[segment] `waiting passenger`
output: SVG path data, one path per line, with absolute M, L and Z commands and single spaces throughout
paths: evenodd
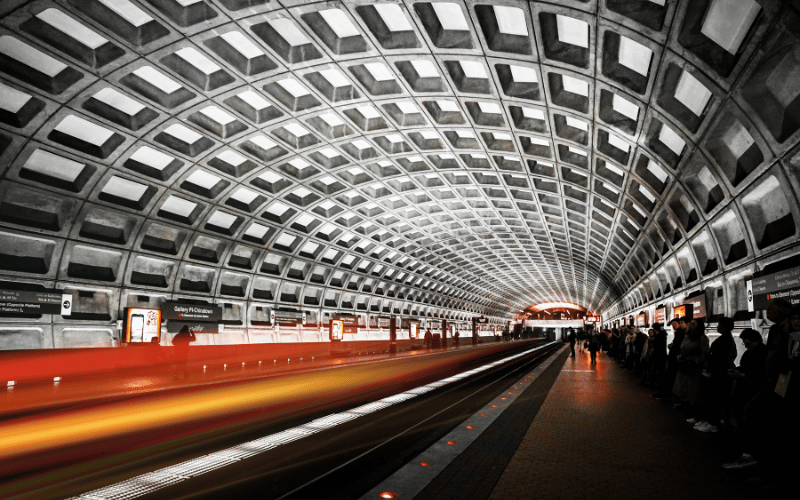
M 595 332 L 591 334 L 589 344 L 589 348 L 591 359 L 591 363 L 596 363 L 596 359 L 597 353 L 600 348 L 600 337 L 599 333 Z
M 686 423 L 696 424 L 699 420 L 700 385 L 702 376 L 702 372 L 709 349 L 709 340 L 705 333 L 705 326 L 703 321 L 699 319 L 694 319 L 689 322 L 686 334 L 680 348 L 680 355 L 678 359 L 678 369 L 673 390 L 680 401 L 675 408 L 688 408 L 690 415 Z
M 767 349 L 763 342 L 761 334 L 752 329 L 744 329 L 739 336 L 745 346 L 746 350 L 742 356 L 738 367 L 728 371 L 728 376 L 734 380 L 734 388 L 731 400 L 731 414 L 736 425 L 736 433 L 742 453 L 738 459 L 732 463 L 722 464 L 725 469 L 738 469 L 748 467 L 758 463 L 755 457 L 759 451 L 758 431 L 765 421 L 766 409 L 756 401 L 756 396 L 762 389 L 766 373 L 765 368 L 766 363 Z
M 694 429 L 703 432 L 717 432 L 724 411 L 727 407 L 731 389 L 731 379 L 728 375 L 728 370 L 735 366 L 734 362 L 737 355 L 737 349 L 732 334 L 734 322 L 731 318 L 724 317 L 719 320 L 717 330 L 720 336 L 711 343 L 702 381 L 702 412 L 703 420 L 694 425 Z
M 427 349 L 431 349 L 432 341 L 433 340 L 432 333 L 428 327 L 424 335 L 424 341 Z
M 633 329 L 629 328 L 626 335 L 624 343 L 625 349 L 624 364 L 626 371 L 633 369 L 635 354 L 635 345 L 636 335 Z
M 641 361 L 644 349 L 648 338 L 648 334 L 646 334 L 641 330 L 637 328 L 635 332 L 634 349 L 634 368 L 636 375 L 641 375 Z
M 649 381 L 652 356 L 655 345 L 655 329 L 651 328 L 649 330 L 642 349 L 642 353 L 639 362 L 639 369 L 641 376 L 640 385 L 647 385 Z
M 656 399 L 663 401 L 668 401 L 671 399 L 672 391 L 678 370 L 678 363 L 677 359 L 680 353 L 680 347 L 686 332 L 686 322 L 684 318 L 673 318 L 670 323 L 674 332 L 674 337 L 672 342 L 668 345 L 667 366 L 662 382 L 660 391 L 651 395 Z

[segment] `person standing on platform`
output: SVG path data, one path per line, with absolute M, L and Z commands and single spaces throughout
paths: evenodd
M 653 338 L 649 341 L 652 345 L 652 351 L 650 359 L 650 363 L 649 372 L 650 370 L 649 381 L 650 384 L 660 388 L 666 367 L 667 353 L 667 334 L 661 323 L 653 323 L 653 329 L 655 333 Z
M 686 332 L 686 323 L 685 318 L 674 318 L 670 323 L 674 331 L 674 337 L 672 342 L 668 346 L 667 365 L 660 390 L 651 396 L 657 400 L 668 401 L 671 399 L 672 390 L 678 370 L 677 359 L 680 352 L 680 347 Z
M 458 347 L 459 347 L 460 338 L 459 331 L 456 329 L 454 332 L 453 337 L 455 346 Z
M 575 357 L 576 356 L 575 351 L 575 345 L 577 340 L 575 331 L 572 329 L 570 329 L 568 334 L 568 338 L 570 345 L 571 353 L 571 357 Z
M 175 348 L 176 370 L 174 378 L 177 378 L 179 372 L 183 374 L 183 379 L 185 380 L 189 378 L 188 362 L 188 355 L 190 343 L 195 342 L 196 338 L 194 332 L 186 325 L 184 325 L 179 332 L 172 339 L 172 343 Z
M 699 319 L 694 319 L 689 322 L 685 337 L 682 342 L 678 359 L 678 369 L 673 390 L 680 400 L 676 408 L 688 407 L 690 415 L 686 422 L 695 425 L 699 420 L 699 404 L 701 400 L 700 384 L 702 377 L 702 372 L 709 350 L 709 340 L 705 333 L 705 323 Z
M 702 398 L 703 411 L 702 409 L 703 420 L 695 425 L 694 429 L 703 432 L 717 432 L 724 410 L 728 406 L 728 402 L 731 391 L 731 380 L 728 374 L 728 370 L 735 367 L 734 363 L 737 355 L 737 349 L 732 334 L 734 322 L 731 318 L 723 317 L 718 322 L 717 332 L 721 335 L 711 344 L 701 382 Z
M 432 333 L 428 327 L 424 335 L 424 340 L 426 347 L 426 349 L 431 349 L 432 341 L 433 340 Z
M 591 359 L 591 363 L 596 363 L 596 359 L 597 353 L 600 348 L 600 340 L 599 336 L 596 332 L 592 332 L 589 342 L 589 348 Z

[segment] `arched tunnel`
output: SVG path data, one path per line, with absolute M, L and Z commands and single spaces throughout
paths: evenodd
M 538 303 L 572 303 L 605 326 L 665 322 L 686 302 L 711 325 L 724 316 L 741 328 L 765 329 L 770 323 L 752 299 L 751 280 L 800 267 L 800 0 L 336 0 L 4 0 L 0 5 L 0 289 L 0 350 L 124 349 L 131 340 L 128 310 L 210 306 L 215 314 L 196 335 L 196 347 L 328 343 L 331 318 L 355 315 L 361 328 L 344 340 L 389 342 L 390 332 L 380 317 L 402 318 L 397 327 L 452 325 L 468 337 L 476 316 L 494 333 L 530 318 Z M 160 343 L 166 346 L 184 323 L 165 314 Z M 18 307 L 46 295 L 56 303 Z

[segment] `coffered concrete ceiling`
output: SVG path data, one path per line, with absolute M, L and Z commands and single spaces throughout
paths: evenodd
M 456 317 L 477 313 L 505 317 L 538 302 L 565 301 L 603 312 L 637 289 L 637 303 L 730 271 L 797 242 L 798 142 L 800 123 L 800 57 L 798 3 L 769 0 L 366 1 L 320 2 L 249 0 L 5 0 L 0 31 L 0 272 L 5 280 L 103 290 L 122 308 L 137 294 L 211 297 L 247 308 L 257 304 Z

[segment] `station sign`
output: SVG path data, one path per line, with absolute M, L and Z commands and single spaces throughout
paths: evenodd
M 141 308 L 128 308 L 126 314 L 125 337 L 125 342 L 133 343 L 138 342 L 151 342 L 152 338 L 160 339 L 161 335 L 161 321 L 162 319 L 161 310 L 157 309 Z
M 654 322 L 664 324 L 666 321 L 666 308 L 662 307 L 663 308 L 659 308 L 655 309 Z
M 71 294 L 64 294 L 59 292 L 20 291 L 8 290 L 0 290 L 0 313 L 13 314 L 52 314 L 66 316 L 71 315 L 72 305 L 73 303 Z
M 674 307 L 673 312 L 673 319 L 687 318 L 687 320 L 691 320 L 694 316 L 693 315 L 693 307 L 691 303 L 686 303 L 679 306 Z
M 341 314 L 339 315 L 335 315 L 333 319 L 341 321 L 343 330 L 342 333 L 346 333 L 353 334 L 358 333 L 358 329 L 359 325 L 358 322 L 359 318 L 355 315 L 349 315 Z
M 800 266 L 790 269 L 754 278 L 746 282 L 747 288 L 747 293 L 748 311 L 752 312 L 766 309 L 770 300 L 779 299 L 784 299 L 795 305 L 800 304 Z
M 441 329 L 441 322 L 437 320 L 435 321 L 430 321 L 430 329 L 433 331 L 437 331 Z
M 487 318 L 486 318 L 482 316 L 477 318 L 476 317 L 476 322 L 480 324 L 484 324 L 488 322 Z
M 188 304 L 176 302 L 164 302 L 161 309 L 163 318 L 169 320 L 178 320 L 182 322 L 190 322 L 194 321 L 205 322 L 219 322 L 222 318 L 222 307 L 217 305 L 204 305 Z
M 379 328 L 386 329 L 390 328 L 391 324 L 391 317 L 385 316 L 379 316 L 377 319 L 377 324 Z
M 692 306 L 692 315 L 687 317 L 690 319 L 695 318 L 703 318 L 707 316 L 707 311 L 705 295 L 704 294 L 699 296 L 688 299 L 685 300 L 684 304 Z
M 297 311 L 288 311 L 274 310 L 274 316 L 275 322 L 280 326 L 295 327 L 299 325 L 304 325 L 306 322 L 306 313 Z
M 600 321 L 600 316 L 587 316 L 583 319 L 588 323 L 599 323 Z

